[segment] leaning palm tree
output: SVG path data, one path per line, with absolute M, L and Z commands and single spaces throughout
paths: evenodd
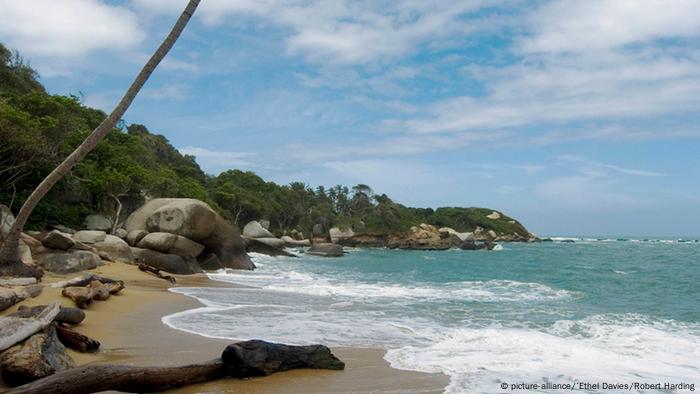
M 169 34 L 141 70 L 113 111 L 102 122 L 80 145 L 42 181 L 26 200 L 20 210 L 13 225 L 0 248 L 0 275 L 25 276 L 41 277 L 41 272 L 22 263 L 19 257 L 19 241 L 21 233 L 31 213 L 38 203 L 59 180 L 68 174 L 75 165 L 80 161 L 107 135 L 112 131 L 152 73 L 173 46 L 190 19 L 199 4 L 200 0 L 190 0 Z

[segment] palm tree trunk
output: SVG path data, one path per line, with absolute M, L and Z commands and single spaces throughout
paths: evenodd
M 11 275 L 26 274 L 41 275 L 36 270 L 21 263 L 19 259 L 18 248 L 20 235 L 31 213 L 38 203 L 51 189 L 62 178 L 80 161 L 108 134 L 112 131 L 152 73 L 173 46 L 190 19 L 201 0 L 190 0 L 171 31 L 161 45 L 144 66 L 111 114 L 83 141 L 80 146 L 76 149 L 43 180 L 25 201 L 18 214 L 15 222 L 0 249 L 0 274 Z

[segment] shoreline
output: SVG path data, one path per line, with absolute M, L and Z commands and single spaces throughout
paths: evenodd
M 135 365 L 179 365 L 206 361 L 218 357 L 231 340 L 212 338 L 176 329 L 164 323 L 162 317 L 205 306 L 191 296 L 169 291 L 170 287 L 229 287 L 234 285 L 212 280 L 203 274 L 185 276 L 174 275 L 177 279 L 176 285 L 142 272 L 135 266 L 119 263 L 108 263 L 91 271 L 104 276 L 125 281 L 126 287 L 121 293 L 105 301 L 95 302 L 85 310 L 87 317 L 75 330 L 101 342 L 100 350 L 95 353 L 79 353 L 71 350 L 67 351 L 78 365 L 94 363 L 119 363 Z M 226 379 L 183 387 L 169 392 L 186 393 L 216 392 L 259 393 L 357 393 L 365 392 L 386 393 L 442 393 L 450 381 L 446 375 L 392 369 L 384 358 L 385 350 L 373 348 L 332 348 L 333 353 L 346 363 L 345 371 L 299 370 L 277 373 L 267 377 L 240 380 Z M 50 287 L 50 283 L 78 275 L 46 276 L 44 291 L 37 298 L 26 300 L 19 304 L 31 306 L 58 300 L 64 305 L 72 306 L 72 301 L 60 295 L 60 291 Z M 15 312 L 16 305 L 1 314 Z M 251 339 L 255 338 L 255 333 L 251 333 Z

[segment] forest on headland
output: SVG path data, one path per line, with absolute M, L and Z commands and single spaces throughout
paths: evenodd
M 231 169 L 216 175 L 206 174 L 198 165 L 194 156 L 181 154 L 164 136 L 151 133 L 145 125 L 121 123 L 41 201 L 29 219 L 28 229 L 43 229 L 58 225 L 80 228 L 86 216 L 96 212 L 120 220 L 148 199 L 160 197 L 195 198 L 205 202 L 227 219 L 241 227 L 251 220 L 268 219 L 272 231 L 280 234 L 294 229 L 309 235 L 315 225 L 320 225 L 326 230 L 332 227 L 351 228 L 364 233 L 383 234 L 399 232 L 421 223 L 453 228 L 457 231 L 472 231 L 478 227 L 501 234 L 517 234 L 526 237 L 529 233 L 518 221 L 502 214 L 499 220 L 488 219 L 495 210 L 486 208 L 441 207 L 436 209 L 406 207 L 382 193 L 375 193 L 369 185 L 314 187 L 298 181 L 282 185 L 267 181 L 250 171 Z M 0 43 L 0 177 L 0 203 L 16 210 L 41 180 L 87 136 L 107 116 L 103 111 L 82 105 L 80 96 L 50 95 L 39 81 L 37 72 L 30 67 L 17 51 L 11 51 Z

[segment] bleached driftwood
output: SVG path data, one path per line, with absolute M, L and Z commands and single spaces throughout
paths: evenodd
M 23 286 L 30 285 L 38 283 L 36 278 L 32 277 L 23 277 L 19 278 L 1 279 L 0 280 L 0 286 Z
M 29 318 L 11 317 L 8 316 L 0 318 L 0 351 L 7 349 L 17 343 L 22 341 L 37 332 L 43 329 L 51 323 L 59 312 L 60 308 L 58 302 L 54 302 L 44 309 L 38 316 Z

